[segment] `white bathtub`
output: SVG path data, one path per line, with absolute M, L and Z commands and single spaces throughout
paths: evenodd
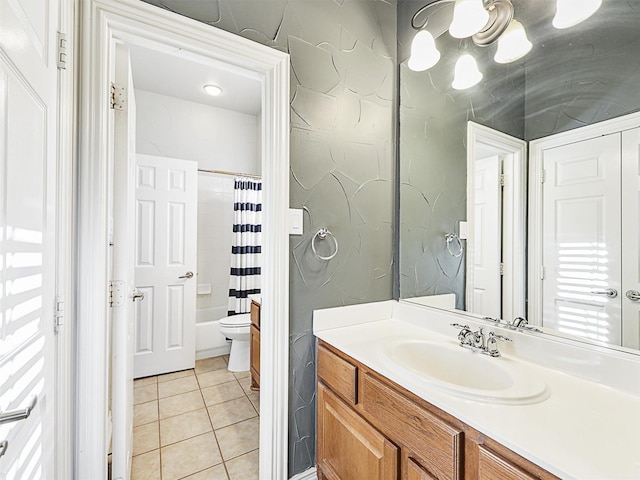
M 218 308 L 200 309 L 196 311 L 196 359 L 201 359 L 229 354 L 231 342 L 227 340 L 220 332 L 218 327 L 219 319 L 226 317 L 227 309 L 226 308 Z

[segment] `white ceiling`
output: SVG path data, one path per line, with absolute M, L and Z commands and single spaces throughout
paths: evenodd
M 216 65 L 203 58 L 184 58 L 183 51 L 177 51 L 173 54 L 160 52 L 138 46 L 130 46 L 133 79 L 135 88 L 206 105 L 252 115 L 257 115 L 261 110 L 261 83 L 256 77 L 223 64 Z M 205 84 L 213 84 L 223 88 L 223 93 L 215 98 L 205 93 L 202 88 Z

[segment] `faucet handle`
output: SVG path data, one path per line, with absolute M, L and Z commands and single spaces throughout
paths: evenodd
M 469 337 L 473 337 L 473 333 L 468 325 L 463 325 L 456 323 L 452 323 L 451 326 L 462 329 L 459 332 L 457 337 L 461 345 L 467 344 L 472 346 L 472 341 Z
M 528 323 L 527 319 L 523 317 L 519 316 L 515 317 L 511 323 L 511 326 L 518 328 L 524 327 L 529 324 Z
M 483 352 L 493 357 L 500 357 L 501 355 L 497 347 L 497 340 L 512 341 L 511 339 L 502 335 L 496 334 L 492 331 L 489 332 L 485 351 Z
M 505 336 L 497 334 L 494 333 L 496 332 L 490 331 L 488 335 L 489 339 L 498 339 L 500 340 L 512 342 L 512 339 L 509 338 Z
M 470 329 L 469 325 L 462 325 L 457 323 L 453 323 L 449 325 L 451 326 L 463 329 L 470 330 Z

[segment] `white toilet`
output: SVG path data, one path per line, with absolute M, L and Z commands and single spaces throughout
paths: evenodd
M 219 320 L 219 329 L 221 334 L 232 341 L 229 357 L 228 370 L 234 372 L 241 372 L 248 371 L 250 367 L 250 328 L 251 322 L 250 313 L 244 313 L 225 317 Z

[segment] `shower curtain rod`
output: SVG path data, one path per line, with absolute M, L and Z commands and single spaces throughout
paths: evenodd
M 203 172 L 217 174 L 236 176 L 241 176 L 259 179 L 263 178 L 260 175 L 243 173 L 227 171 L 220 170 L 216 170 L 198 169 L 198 172 Z

